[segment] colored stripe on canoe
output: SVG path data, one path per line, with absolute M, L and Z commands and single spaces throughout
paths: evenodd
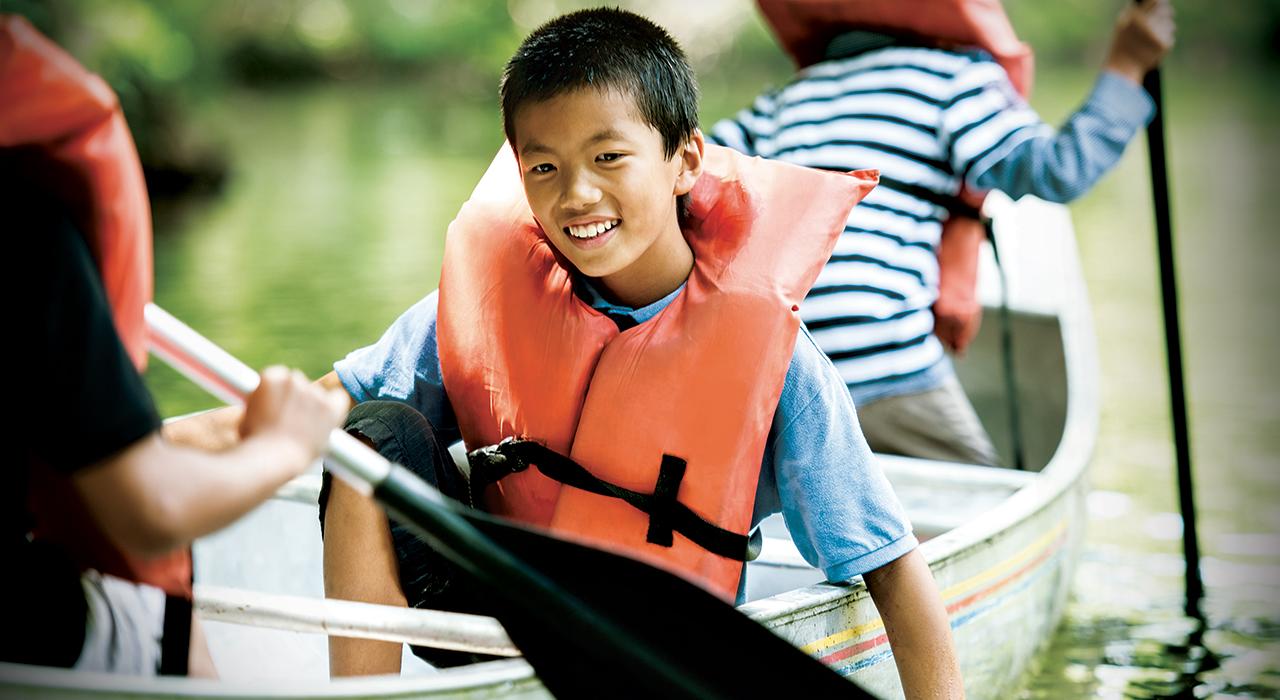
M 949 615 L 952 629 L 961 627 L 997 605 L 1004 598 L 1023 590 L 1048 569 L 1044 565 L 1059 554 L 1066 539 L 1066 520 L 1062 521 L 1022 549 L 999 563 L 942 591 L 941 595 Z M 891 655 L 881 619 L 877 619 L 834 634 L 801 647 L 807 653 L 813 654 L 836 647 L 840 648 L 817 658 L 845 675 L 888 659 Z

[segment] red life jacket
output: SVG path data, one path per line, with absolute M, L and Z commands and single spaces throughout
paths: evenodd
M 22 17 L 0 15 L 0 148 L 20 148 L 38 153 L 31 175 L 54 191 L 71 212 L 94 254 L 119 336 L 139 372 L 146 368 L 147 336 L 142 310 L 152 297 L 151 218 L 146 188 L 138 155 L 115 94 L 101 78 L 86 71 L 72 57 L 38 32 Z M 191 562 L 189 550 L 146 561 L 127 554 L 105 539 L 86 513 L 78 495 L 64 476 L 47 474 L 33 476 L 32 508 L 39 524 L 37 536 L 56 541 L 73 552 L 83 566 L 161 587 L 174 595 L 191 595 Z
M 798 306 L 825 263 L 853 205 L 875 185 L 875 174 L 862 172 L 848 176 L 744 157 L 724 148 L 707 146 L 703 173 L 690 196 L 686 237 L 696 260 L 684 290 L 655 318 L 625 331 L 574 295 L 570 272 L 544 236 L 528 207 L 513 154 L 504 147 L 449 229 L 440 285 L 438 343 L 445 387 L 470 450 L 512 437 L 530 437 L 567 456 L 604 481 L 641 493 L 654 493 L 664 462 L 679 460 L 686 466 L 676 494 L 677 501 L 720 528 L 745 535 L 749 527 L 763 450 L 799 329 Z M 711 553 L 676 532 L 668 544 L 650 541 L 648 515 L 619 500 L 563 485 L 532 469 L 508 476 L 484 492 L 487 508 L 492 512 L 634 556 L 681 574 L 730 600 L 735 595 L 742 562 Z
M 855 29 L 865 29 L 909 36 L 935 44 L 941 48 L 980 48 L 990 53 L 1005 70 L 1014 86 L 1024 97 L 1030 93 L 1034 72 L 1033 54 L 1030 47 L 1018 39 L 999 0 L 757 0 L 762 13 L 782 45 L 801 68 L 821 61 L 831 40 L 843 32 Z
M 946 48 L 980 48 L 991 54 L 1007 73 L 1013 86 L 1025 99 L 1031 91 L 1034 73 L 1034 57 L 1030 47 L 1018 39 L 999 0 L 757 0 L 762 13 L 783 47 L 801 68 L 820 62 L 830 41 L 841 33 L 858 28 L 907 36 Z M 982 223 L 971 216 L 953 214 L 943 225 L 938 251 L 939 269 L 939 298 L 934 310 L 960 313 L 953 321 L 961 327 L 948 331 L 943 343 L 959 354 L 977 332 L 981 309 L 976 294 L 979 245 L 986 233 Z M 979 211 L 986 194 L 964 192 L 958 198 Z

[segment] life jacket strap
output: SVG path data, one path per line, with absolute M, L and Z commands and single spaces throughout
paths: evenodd
M 673 534 L 677 532 L 711 553 L 737 561 L 749 561 L 749 536 L 724 529 L 704 519 L 676 498 L 687 466 L 685 459 L 664 454 L 653 494 L 642 493 L 604 481 L 571 459 L 534 440 L 507 438 L 499 444 L 475 450 L 468 454 L 470 469 L 470 496 L 473 506 L 479 502 L 479 496 L 483 489 L 505 477 L 533 466 L 545 476 L 563 484 L 599 495 L 620 499 L 648 515 L 650 519 L 646 540 L 655 545 L 670 547 L 674 541 Z

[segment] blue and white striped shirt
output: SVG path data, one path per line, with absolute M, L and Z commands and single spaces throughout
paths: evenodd
M 1104 72 L 1084 106 L 1056 133 L 1017 95 L 1002 67 L 984 53 L 895 46 L 819 63 L 802 71 L 786 87 L 760 95 L 751 107 L 712 127 L 710 140 L 749 154 L 830 170 L 879 169 L 885 181 L 853 209 L 834 252 L 802 308 L 802 316 L 818 344 L 833 361 L 857 403 L 935 388 L 952 370 L 933 331 L 932 306 L 938 291 L 937 245 L 947 210 L 935 202 L 956 195 L 963 183 L 976 190 L 1001 189 L 1016 198 L 1028 193 L 1060 203 L 1081 195 L 1119 159 L 1127 142 L 1152 115 L 1152 103 L 1138 85 Z M 939 196 L 923 199 L 916 187 Z

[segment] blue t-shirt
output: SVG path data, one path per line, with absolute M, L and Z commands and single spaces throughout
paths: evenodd
M 862 436 L 851 399 L 839 374 L 802 326 L 765 447 L 752 524 L 780 511 L 798 550 L 808 562 L 822 570 L 829 581 L 844 581 L 892 562 L 918 546 L 905 512 Z M 376 399 L 403 401 L 423 413 L 447 444 L 462 438 L 444 388 L 436 338 L 438 293 L 433 291 L 399 317 L 377 343 L 354 351 L 333 366 L 346 389 L 357 402 Z M 683 286 L 662 299 L 636 310 L 607 303 L 589 284 L 581 281 L 574 287 L 587 303 L 625 327 L 645 322 L 655 316 L 683 291 Z

